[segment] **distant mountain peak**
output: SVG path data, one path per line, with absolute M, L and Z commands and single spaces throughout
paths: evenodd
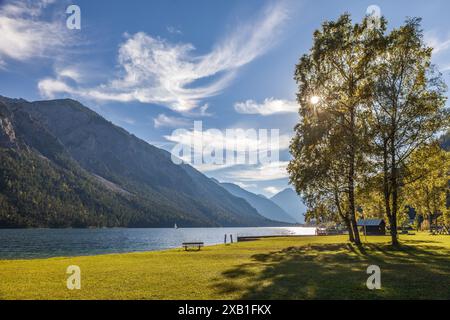
M 303 215 L 306 211 L 306 207 L 303 203 L 301 198 L 293 189 L 288 187 L 278 193 L 271 198 L 271 200 L 286 211 L 290 215 L 300 222 L 304 222 L 304 217 Z
M 263 195 L 257 194 L 252 193 L 235 184 L 231 183 L 220 183 L 224 188 L 231 193 L 236 196 L 244 199 L 262 215 L 271 220 L 280 221 L 290 223 L 296 223 L 296 220 L 291 216 L 282 208 L 278 205 Z
M 291 188 L 287 187 L 289 188 L 286 188 L 282 190 L 270 198 L 273 198 L 281 194 L 293 194 L 297 195 L 295 191 Z

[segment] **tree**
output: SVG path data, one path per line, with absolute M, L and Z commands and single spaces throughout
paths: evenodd
M 428 219 L 430 228 L 432 224 L 432 217 L 439 214 L 443 216 L 446 223 L 448 219 L 447 196 L 449 189 L 448 178 L 450 171 L 450 153 L 444 150 L 435 142 L 434 143 L 423 146 L 413 152 L 408 162 L 408 180 L 404 181 L 405 185 L 404 192 L 407 203 L 413 207 L 416 211 Z
M 295 156 L 288 166 L 288 171 L 290 172 L 291 182 L 295 185 L 297 193 L 302 194 L 305 202 L 310 209 L 307 213 L 307 217 L 323 222 L 340 220 L 345 224 L 348 230 L 350 242 L 354 242 L 354 233 L 348 213 L 348 206 L 345 198 L 346 180 L 341 171 L 342 164 L 339 159 L 334 157 L 333 142 L 327 140 L 333 136 L 327 136 L 328 129 L 322 120 L 314 121 L 327 116 L 325 112 L 308 121 L 304 121 L 296 127 L 297 134 L 294 138 L 291 145 L 291 153 Z
M 422 32 L 420 28 L 420 19 L 415 18 L 406 20 L 404 25 L 383 37 L 382 45 L 378 47 L 377 58 L 374 62 L 373 95 L 370 99 L 373 123 L 371 124 L 374 135 L 374 144 L 376 148 L 373 154 L 381 169 L 383 180 L 382 187 L 385 203 L 385 211 L 390 223 L 392 241 L 394 245 L 398 244 L 397 233 L 397 216 L 399 208 L 399 193 L 403 182 L 412 171 L 407 168 L 409 158 L 414 151 L 432 140 L 437 132 L 447 126 L 449 119 L 448 113 L 445 109 L 445 85 L 442 80 L 440 73 L 436 72 L 431 64 L 432 49 L 424 45 Z
M 322 202 L 320 203 L 316 203 L 310 207 L 307 211 L 305 215 L 305 222 L 314 222 L 319 225 L 324 224 L 335 222 L 337 222 L 336 220 L 337 216 L 334 211 L 332 207 L 329 206 L 333 204 L 332 203 L 326 202 Z
M 381 174 L 376 173 L 375 175 L 368 176 L 359 187 L 357 191 L 357 203 L 362 209 L 364 213 L 365 218 L 384 218 L 384 208 L 385 210 L 383 194 L 380 191 L 380 185 L 382 185 L 382 178 Z
M 384 21 L 380 24 L 379 29 L 371 28 L 366 17 L 361 24 L 353 24 L 348 14 L 344 14 L 335 22 L 324 22 L 320 30 L 315 31 L 313 46 L 308 54 L 302 56 L 295 72 L 295 77 L 298 87 L 297 99 L 300 104 L 300 123 L 295 130 L 295 135 L 290 148 L 294 157 L 288 168 L 291 180 L 299 193 L 315 187 L 319 191 L 329 169 L 338 166 L 340 175 L 345 177 L 346 211 L 343 217 L 350 222 L 349 230 L 353 230 L 354 242 L 360 245 L 360 239 L 356 221 L 355 191 L 359 178 L 365 169 L 368 135 L 366 119 L 368 113 L 366 101 L 370 95 L 371 64 L 377 51 L 378 39 L 384 27 Z M 300 178 L 303 167 L 314 166 L 318 173 Z M 337 184 L 340 192 L 342 185 L 341 177 L 331 177 L 327 185 Z M 329 158 L 325 161 L 314 160 L 315 156 L 323 160 L 319 153 L 327 154 Z M 322 127 L 316 133 L 316 135 L 307 133 L 315 127 Z M 321 114 L 325 116 L 314 119 Z M 313 165 L 307 162 L 314 161 Z

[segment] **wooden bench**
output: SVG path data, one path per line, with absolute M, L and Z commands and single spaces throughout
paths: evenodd
M 185 242 L 181 244 L 185 251 L 186 251 L 190 248 L 197 248 L 198 252 L 204 245 L 204 243 L 202 242 Z

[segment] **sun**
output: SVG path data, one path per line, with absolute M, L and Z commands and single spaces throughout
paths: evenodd
M 315 105 L 315 104 L 319 103 L 320 99 L 320 97 L 318 96 L 312 96 L 310 99 L 311 104 Z

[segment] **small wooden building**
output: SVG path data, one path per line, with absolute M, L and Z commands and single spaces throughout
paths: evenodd
M 369 235 L 385 235 L 386 233 L 386 224 L 384 220 L 382 219 L 362 219 L 358 220 L 357 225 L 364 234 Z

